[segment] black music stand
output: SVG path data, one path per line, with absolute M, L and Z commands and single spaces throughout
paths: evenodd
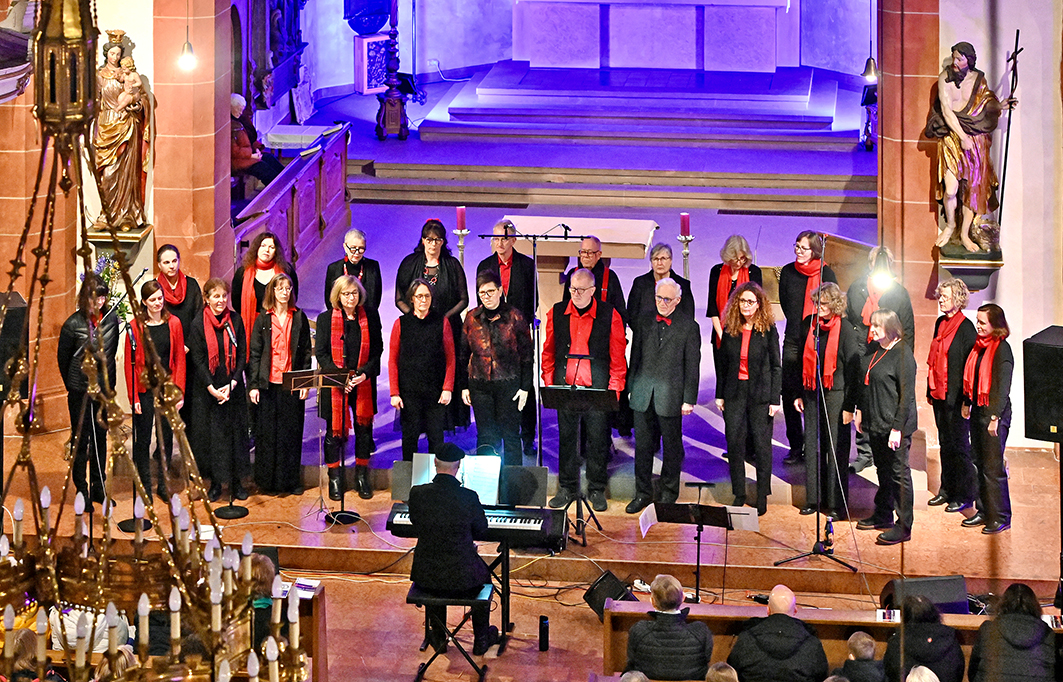
M 561 410 L 578 413 L 591 411 L 614 412 L 618 409 L 618 399 L 615 391 L 607 389 L 599 389 L 567 385 L 563 386 L 547 386 L 539 388 L 543 406 L 549 409 Z M 575 535 L 579 536 L 583 547 L 587 547 L 586 534 L 587 520 L 592 521 L 600 532 L 602 528 L 581 487 L 575 497 L 565 508 L 566 517 L 570 505 L 576 503 L 576 521 L 566 520 L 573 529 Z M 586 508 L 587 519 L 584 518 L 584 507 Z
M 692 525 L 696 525 L 696 545 L 695 594 L 691 603 L 700 603 L 700 586 L 701 546 L 702 534 L 705 526 L 724 528 L 725 532 L 725 540 L 729 531 L 734 529 L 727 507 L 696 504 L 682 504 L 654 503 L 655 512 L 658 522 Z M 721 592 L 721 604 L 725 590 L 727 558 L 727 542 L 725 541 L 724 576 L 724 586 Z
M 347 395 L 343 390 L 348 379 L 354 371 L 345 369 L 330 372 L 310 369 L 284 372 L 282 384 L 284 390 L 293 391 L 307 389 L 327 390 L 335 389 L 333 397 L 339 396 L 346 403 Z M 362 519 L 357 512 L 345 509 L 346 480 L 345 451 L 340 456 L 341 479 L 343 483 L 339 511 L 325 511 L 325 518 L 330 524 L 350 525 Z M 322 450 L 322 459 L 319 465 L 319 507 L 322 512 L 326 509 L 321 491 L 320 468 L 324 466 Z M 344 409 L 348 409 L 345 403 Z

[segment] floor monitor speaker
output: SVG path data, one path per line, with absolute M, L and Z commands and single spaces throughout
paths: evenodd
M 600 621 L 604 621 L 604 608 L 606 599 L 610 598 L 617 601 L 640 601 L 612 572 L 607 570 L 595 581 L 585 593 L 584 598 L 587 603 L 597 615 Z
M 926 597 L 935 604 L 942 613 L 970 614 L 965 578 L 961 575 L 950 576 L 895 579 L 885 585 L 880 596 L 881 609 L 901 609 L 902 596 L 921 595 Z

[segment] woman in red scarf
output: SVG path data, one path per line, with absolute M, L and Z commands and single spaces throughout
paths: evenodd
M 1007 471 L 1004 455 L 1011 419 L 1010 391 L 1015 358 L 1007 340 L 1010 332 L 1003 310 L 995 304 L 986 304 L 978 308 L 976 320 L 977 340 L 965 363 L 963 374 L 963 417 L 970 420 L 970 431 L 972 455 L 979 474 L 979 497 L 977 514 L 961 523 L 966 527 L 984 525 L 983 534 L 996 534 L 1011 528 L 1011 508 Z
M 240 266 L 236 271 L 232 281 L 232 300 L 234 308 L 241 318 L 246 330 L 250 330 L 262 308 L 266 287 L 275 275 L 283 273 L 291 279 L 293 286 L 293 298 L 297 300 L 299 287 L 298 278 L 295 271 L 286 258 L 280 241 L 276 235 L 267 231 L 259 234 L 252 240 Z
M 126 382 L 133 413 L 133 438 L 132 457 L 141 481 L 147 493 L 151 492 L 151 459 L 149 455 L 151 437 L 155 422 L 155 403 L 151 378 L 155 373 L 148 368 L 144 328 L 135 318 L 126 336 L 125 369 Z M 183 330 L 178 318 L 166 311 L 163 287 L 155 280 L 149 280 L 141 286 L 141 300 L 145 310 L 147 331 L 161 366 L 166 369 L 177 388 L 184 392 L 185 388 L 186 359 Z M 161 499 L 168 500 L 165 479 L 172 451 L 172 428 L 167 420 L 160 418 L 162 442 L 157 443 L 155 456 L 162 464 L 156 490 Z M 177 405 L 179 410 L 184 404 L 183 398 Z
M 189 342 L 191 365 L 197 375 L 194 420 L 203 424 L 205 436 L 201 450 L 194 453 L 201 474 L 212 480 L 207 496 L 212 503 L 221 497 L 223 485 L 230 484 L 231 497 L 242 500 L 248 497 L 242 481 L 250 472 L 250 459 L 247 438 L 247 414 L 243 376 L 247 355 L 247 345 L 244 327 L 241 318 L 229 309 L 229 284 L 219 278 L 211 278 L 204 285 L 205 307 L 197 323 L 193 324 Z
M 712 325 L 711 335 L 714 363 L 718 374 L 720 370 L 719 353 L 715 352 L 720 346 L 723 335 L 722 315 L 731 294 L 736 287 L 750 280 L 763 287 L 762 269 L 752 263 L 752 251 L 747 241 L 743 236 L 736 234 L 728 237 L 720 251 L 721 263 L 712 267 L 708 280 L 708 294 L 707 315 Z
M 975 325 L 962 313 L 969 299 L 969 290 L 962 280 L 953 278 L 940 283 L 936 291 L 938 306 L 942 315 L 937 319 L 928 357 L 928 376 L 927 399 L 933 410 L 940 448 L 941 476 L 939 492 L 927 502 L 933 506 L 948 504 L 946 512 L 960 512 L 972 506 L 978 492 L 977 477 L 971 454 L 969 424 L 962 416 L 963 374 L 966 361 L 976 341 Z
M 794 464 L 801 462 L 804 457 L 804 439 L 802 415 L 796 410 L 795 400 L 803 395 L 802 364 L 802 351 L 805 339 L 802 335 L 802 321 L 814 312 L 811 294 L 823 282 L 837 282 L 837 278 L 829 266 L 823 264 L 824 235 L 811 231 L 802 231 L 794 244 L 795 261 L 782 267 L 779 277 L 779 297 L 786 324 L 783 341 L 782 364 L 783 371 L 782 396 L 789 452 L 783 463 Z
M 795 404 L 797 411 L 804 414 L 806 483 L 805 505 L 799 512 L 803 515 L 814 514 L 821 505 L 825 507 L 827 515 L 837 520 L 848 518 L 848 460 L 851 438 L 851 427 L 861 356 L 859 343 L 853 328 L 845 321 L 846 297 L 836 283 L 827 282 L 819 286 L 811 295 L 818 311 L 803 320 L 802 380 L 804 389 L 803 397 L 797 398 Z
M 779 339 L 769 301 L 760 286 L 750 281 L 736 287 L 724 311 L 723 340 L 720 350 L 722 371 L 717 373 L 716 402 L 724 417 L 734 505 L 743 506 L 746 500 L 746 482 L 744 472 L 747 443 L 752 441 L 757 473 L 757 515 L 766 513 L 767 498 L 770 493 L 772 466 L 772 420 L 779 410 L 782 373 L 779 350 Z
M 331 310 L 326 310 L 317 317 L 316 328 L 315 354 L 320 370 L 332 372 L 348 370 L 348 378 L 343 390 L 331 389 L 318 391 L 319 416 L 326 420 L 324 451 L 329 474 L 329 495 L 331 500 L 340 500 L 345 491 L 343 476 L 347 442 L 352 428 L 355 436 L 356 488 L 361 498 L 370 499 L 373 495 L 369 474 L 369 462 L 372 449 L 372 423 L 376 411 L 376 379 L 380 372 L 380 358 L 383 350 L 380 319 L 376 310 L 367 300 L 366 291 L 358 278 L 351 275 L 340 275 L 334 282 L 330 295 Z
M 311 347 L 309 323 L 304 312 L 295 307 L 292 280 L 285 274 L 277 274 L 265 288 L 264 310 L 256 319 L 250 337 L 250 358 L 248 364 L 248 398 L 259 410 L 255 426 L 255 450 L 254 476 L 257 487 L 264 492 L 288 492 L 299 495 L 303 493 L 301 461 L 306 389 L 296 392 L 285 390 L 282 385 L 284 372 L 311 368 Z

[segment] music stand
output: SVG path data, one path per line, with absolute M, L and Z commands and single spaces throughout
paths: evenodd
M 343 369 L 331 371 L 309 369 L 284 372 L 282 384 L 284 390 L 291 391 L 309 389 L 326 390 L 335 389 L 332 397 L 344 400 L 343 410 L 347 409 L 347 393 L 343 390 L 352 370 Z M 345 450 L 340 456 L 341 479 L 343 483 L 340 501 L 340 509 L 336 511 L 326 511 L 325 518 L 330 524 L 350 525 L 362 519 L 356 511 L 345 509 L 346 479 Z M 325 509 L 324 500 L 321 491 L 320 469 L 324 466 L 322 451 L 319 467 L 319 503 L 321 511 Z
M 579 413 L 592 411 L 615 412 L 618 408 L 618 399 L 615 391 L 577 386 L 567 385 L 563 386 L 545 386 L 540 388 L 542 406 L 551 409 Z M 573 528 L 574 534 L 579 536 L 583 547 L 587 546 L 586 535 L 587 520 L 593 521 L 599 532 L 602 527 L 580 486 L 575 497 L 564 509 L 568 525 Z M 576 504 L 576 521 L 567 519 L 568 508 L 574 503 Z M 584 520 L 584 507 L 588 518 Z
M 705 526 L 723 528 L 725 532 L 725 553 L 723 587 L 721 591 L 721 604 L 725 593 L 726 568 L 727 564 L 727 533 L 734 528 L 731 518 L 731 514 L 727 507 L 696 504 L 682 504 L 654 503 L 655 514 L 658 522 L 691 525 L 696 525 L 696 547 L 695 594 L 691 603 L 700 603 L 700 586 L 701 546 L 702 534 Z

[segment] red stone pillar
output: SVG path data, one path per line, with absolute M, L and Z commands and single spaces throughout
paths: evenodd
M 919 368 L 917 401 L 920 405 L 920 427 L 933 432 L 933 418 L 921 397 L 926 377 L 925 362 L 937 312 L 932 289 L 936 267 L 932 248 L 937 234 L 937 209 L 935 199 L 936 144 L 922 135 L 942 60 L 939 36 L 939 0 L 879 0 L 879 153 L 878 208 L 880 241 L 893 250 L 899 264 L 901 278 L 912 299 L 916 325 L 915 353 Z
M 48 284 L 41 340 L 38 392 L 44 399 L 44 425 L 50 431 L 69 427 L 65 392 L 56 362 L 57 340 L 63 322 L 76 309 L 76 291 L 77 287 L 75 251 L 77 247 L 76 196 L 72 189 L 70 199 L 65 198 L 61 191 L 57 191 L 55 219 L 49 273 L 52 281 Z M 32 200 L 34 183 L 39 165 L 41 142 L 38 125 L 31 112 L 33 104 L 33 86 L 31 81 L 25 94 L 0 106 L 0 166 L 4 179 L 4 188 L 0 195 L 0 254 L 0 290 L 6 291 L 11 267 Z M 32 249 L 37 246 L 47 191 L 47 170 L 52 163 L 49 155 L 30 234 L 23 260 L 28 264 L 16 286 L 17 291 L 27 298 L 33 265 Z M 29 323 L 31 350 L 36 336 L 38 308 L 35 304 L 29 312 Z
M 177 67 L 177 60 L 186 37 L 186 0 L 155 0 L 153 45 L 155 70 L 154 92 L 157 102 L 155 152 L 153 221 L 157 244 L 174 243 L 181 249 L 184 270 L 202 282 L 212 275 L 225 276 L 232 273 L 233 238 L 229 214 L 230 198 L 229 99 L 231 92 L 231 28 L 229 0 L 189 0 L 188 34 L 198 60 L 197 67 L 187 72 Z

